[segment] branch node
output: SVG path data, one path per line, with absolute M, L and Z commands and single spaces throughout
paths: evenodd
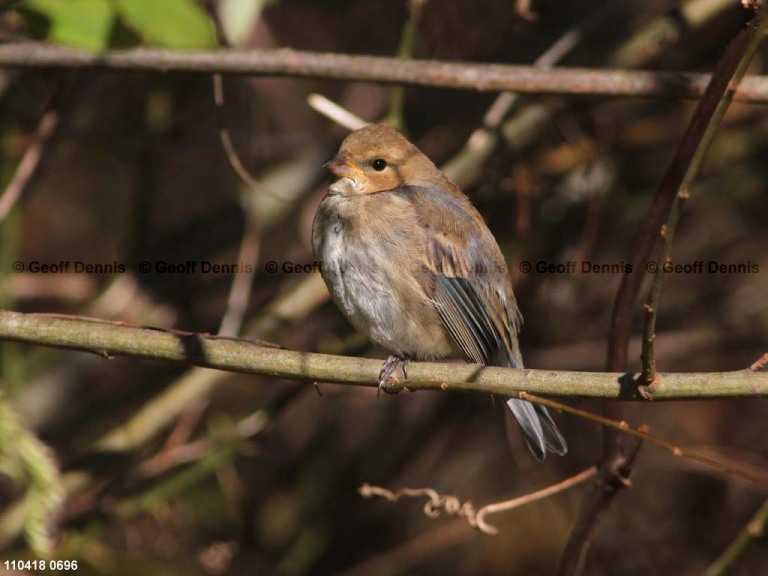
M 650 381 L 642 385 L 638 386 L 638 392 L 643 399 L 648 400 L 653 400 L 658 388 L 660 381 L 658 373 L 654 373 Z
M 614 458 L 607 462 L 601 474 L 606 492 L 616 493 L 618 490 L 630 488 L 632 485 L 630 477 L 632 469 L 632 462 L 626 457 L 620 456 Z
M 768 352 L 764 354 L 756 361 L 749 367 L 749 370 L 755 372 L 761 371 L 768 363 Z

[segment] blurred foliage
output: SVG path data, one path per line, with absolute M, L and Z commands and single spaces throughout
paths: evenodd
M 217 45 L 213 22 L 203 9 L 193 0 L 22 0 L 20 8 L 28 14 L 30 28 L 39 37 L 47 38 L 52 41 L 95 52 L 99 52 L 119 43 L 116 28 L 125 27 L 134 33 L 141 42 L 169 48 L 183 49 L 198 48 L 211 48 Z
M 48 28 L 46 36 L 52 41 L 77 47 L 97 52 L 103 50 L 107 47 L 115 16 L 109 0 L 69 0 L 65 1 L 57 0 L 26 0 L 24 7 L 47 21 L 43 24 Z
M 502 404 L 477 395 L 413 394 L 376 398 L 376 392 L 329 385 L 310 387 L 265 378 L 198 370 L 152 362 L 0 343 L 0 387 L 22 426 L 49 445 L 61 467 L 66 493 L 53 557 L 80 560 L 78 574 L 551 574 L 582 499 L 584 487 L 493 518 L 502 534 L 486 538 L 450 518 L 426 519 L 418 502 L 363 501 L 355 491 L 363 481 L 388 487 L 431 486 L 479 505 L 531 492 L 585 469 L 600 458 L 601 429 L 573 417 L 556 415 L 572 449 L 566 457 L 534 465 L 515 429 L 506 437 Z M 392 89 L 372 84 L 262 77 L 225 79 L 224 123 L 260 188 L 247 190 L 235 176 L 219 142 L 210 78 L 180 74 L 1 70 L 0 75 L 0 177 L 7 183 L 36 135 L 42 112 L 54 109 L 60 121 L 21 200 L 0 225 L 0 303 L 17 310 L 79 314 L 137 324 L 216 332 L 228 306 L 232 274 L 202 273 L 200 262 L 238 264 L 246 229 L 257 239 L 258 262 L 244 314 L 245 334 L 296 349 L 355 355 L 379 354 L 351 329 L 311 274 L 286 272 L 283 263 L 313 264 L 309 229 L 327 180 L 321 167 L 346 133 L 308 108 L 305 96 L 319 91 L 367 120 L 380 120 L 390 110 Z M 625 263 L 653 195 L 690 117 L 692 102 L 525 97 L 510 111 L 487 158 L 465 188 L 505 251 L 525 321 L 520 341 L 528 367 L 601 371 L 618 274 L 521 272 L 518 263 Z M 666 277 L 658 326 L 658 364 L 662 371 L 719 371 L 745 368 L 768 349 L 768 167 L 768 121 L 764 106 L 734 104 L 694 186 L 672 249 L 676 263 L 756 264 L 757 274 L 679 273 Z M 533 1 L 534 21 L 519 16 L 509 0 L 431 0 L 423 6 L 410 52 L 421 58 L 529 64 L 563 34 L 586 21 L 593 23 L 563 64 L 602 68 L 617 58 L 650 69 L 710 70 L 744 19 L 738 2 L 643 0 Z M 629 490 L 619 497 L 600 525 L 588 564 L 588 574 L 699 574 L 732 541 L 766 497 L 764 490 L 644 446 Z M 213 22 L 230 2 L 179 0 L 28 0 L 0 11 L 3 38 L 42 37 L 96 51 L 138 43 L 180 47 L 213 46 Z M 395 55 L 410 14 L 406 0 L 283 0 L 266 4 L 255 1 L 243 10 L 234 42 L 244 46 Z M 768 468 L 765 401 L 629 405 L 626 419 L 670 440 L 741 466 Z M 402 92 L 402 124 L 414 141 L 440 165 L 456 156 L 481 121 L 496 95 L 409 87 Z M 764 536 L 747 549 L 732 574 L 760 574 L 768 563 L 768 545 Z M 125 266 L 110 273 L 34 273 L 29 265 L 68 262 Z M 24 491 L 3 478 L 0 482 L 0 528 L 18 508 Z M 17 533 L 3 544 L 0 560 L 31 557 L 30 545 Z M 692 12 L 712 14 L 669 33 L 669 24 Z M 768 47 L 763 46 L 752 73 L 763 73 Z M 177 272 L 162 272 L 159 263 L 179 264 Z M 278 262 L 278 273 L 268 273 L 266 262 Z M 664 40 L 646 31 L 664 29 Z
M 57 464 L 50 453 L 48 448 L 23 426 L 7 402 L 4 394 L 0 393 L 0 469 L 0 473 L 10 478 L 17 485 L 26 489 L 26 493 L 20 497 L 29 504 L 24 524 L 25 537 L 31 549 L 36 553 L 44 556 L 50 554 L 52 550 L 51 534 L 63 495 Z

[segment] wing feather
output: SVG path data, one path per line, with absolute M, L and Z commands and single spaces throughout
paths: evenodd
M 497 243 L 474 208 L 458 190 L 452 192 L 414 187 L 404 187 L 397 192 L 411 198 L 420 223 L 425 232 L 423 238 L 426 256 L 425 271 L 431 274 L 431 282 L 434 288 L 432 298 L 442 322 L 468 360 L 479 364 L 523 368 L 516 335 L 522 320 L 509 282 L 507 269 Z M 542 460 L 547 450 L 557 454 L 564 454 L 567 450 L 565 441 L 545 408 L 519 399 L 511 398 L 506 403 L 523 430 L 528 446 L 537 459 Z M 429 201 L 418 201 L 419 194 L 430 194 Z M 430 206 L 429 212 L 424 210 L 424 206 Z

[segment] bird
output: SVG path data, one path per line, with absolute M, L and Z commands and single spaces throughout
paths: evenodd
M 389 354 L 379 373 L 380 390 L 400 366 L 406 379 L 409 361 L 432 360 L 459 355 L 471 363 L 520 369 L 524 368 L 517 338 L 523 320 L 513 293 L 506 262 L 492 233 L 467 196 L 423 153 L 396 129 L 384 124 L 371 124 L 351 132 L 343 141 L 337 154 L 323 166 L 332 174 L 331 183 L 317 209 L 312 228 L 312 246 L 332 299 L 352 325 Z M 520 426 L 530 451 L 537 460 L 543 460 L 547 452 L 559 455 L 567 453 L 567 443 L 545 407 L 516 398 L 509 398 L 506 403 Z

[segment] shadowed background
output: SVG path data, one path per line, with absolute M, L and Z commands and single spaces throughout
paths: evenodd
M 80 573 L 131 574 L 551 574 L 585 492 L 584 486 L 489 520 L 501 530 L 497 537 L 482 536 L 453 518 L 427 519 L 419 501 L 363 501 L 356 490 L 364 482 L 395 488 L 429 486 L 480 505 L 537 490 L 589 467 L 600 458 L 600 427 L 568 415 L 554 415 L 571 447 L 568 456 L 534 464 L 516 431 L 507 438 L 502 403 L 481 395 L 413 393 L 378 397 L 374 391 L 322 385 L 318 388 L 262 378 L 207 372 L 128 358 L 105 360 L 94 355 L 1 343 L 0 385 L 26 424 L 51 446 L 64 470 L 87 470 L 93 477 L 86 490 L 64 504 L 57 556 L 81 559 Z M 9 180 L 52 99 L 59 123 L 21 200 L 0 225 L 0 307 L 17 310 L 77 314 L 193 331 L 216 332 L 227 310 L 233 274 L 201 272 L 201 262 L 253 265 L 252 291 L 245 294 L 244 333 L 299 350 L 382 356 L 349 327 L 310 272 L 289 272 L 291 265 L 313 265 L 309 236 L 312 218 L 328 179 L 321 168 L 347 132 L 311 109 L 305 99 L 312 91 L 324 94 L 370 122 L 387 116 L 393 89 L 371 84 L 276 78 L 227 78 L 222 123 L 259 188 L 247 188 L 235 175 L 220 142 L 210 77 L 167 74 L 5 70 L 0 98 L 0 175 Z M 464 174 L 465 190 L 485 218 L 507 258 L 524 321 L 521 346 L 528 368 L 603 370 L 609 317 L 620 273 L 581 273 L 582 264 L 625 264 L 648 207 L 691 114 L 693 102 L 525 96 L 506 118 L 498 143 L 476 174 Z M 768 349 L 767 123 L 764 106 L 734 103 L 691 191 L 672 249 L 674 263 L 754 264 L 749 273 L 673 273 L 666 276 L 658 323 L 657 362 L 661 371 L 721 371 L 745 368 Z M 424 5 L 412 54 L 420 58 L 529 64 L 572 27 L 588 21 L 590 30 L 562 64 L 597 68 L 621 65 L 660 70 L 709 71 L 744 19 L 737 2 L 724 2 L 706 21 L 689 23 L 669 46 L 646 40 L 630 58 L 626 42 L 662 19 L 671 2 L 534 2 L 535 20 L 525 19 L 508 0 L 434 0 Z M 618 498 L 599 527 L 588 574 L 700 573 L 734 537 L 765 498 L 764 489 L 644 446 L 637 462 L 632 487 Z M 315 2 L 283 0 L 269 4 L 243 35 L 244 46 L 395 55 L 410 12 L 406 1 Z M 768 467 L 764 401 L 631 404 L 626 417 L 666 439 L 743 466 Z M 463 149 L 496 95 L 443 89 L 406 88 L 402 108 L 403 130 L 439 166 Z M 88 449 L 146 406 L 158 393 L 214 377 L 185 399 L 183 412 L 137 446 L 96 451 Z M 117 274 L 11 272 L 12 262 L 124 264 Z M 764 537 L 750 549 L 733 573 L 756 574 L 768 561 Z M 12 12 L 4 12 L 4 36 L 30 33 Z M 19 497 L 19 487 L 3 479 L 0 502 L 5 507 Z M 13 540 L 0 559 L 23 557 L 27 552 L 22 540 Z M 577 270 L 547 273 L 536 266 L 572 262 Z M 532 127 L 522 120 L 545 104 L 544 120 Z M 197 261 L 197 269 L 162 272 L 162 262 L 182 266 Z M 764 70 L 764 45 L 750 72 Z M 262 426 L 236 426 L 256 414 Z M 638 342 L 629 353 L 639 369 Z M 597 411 L 597 402 L 581 402 L 578 407 Z

